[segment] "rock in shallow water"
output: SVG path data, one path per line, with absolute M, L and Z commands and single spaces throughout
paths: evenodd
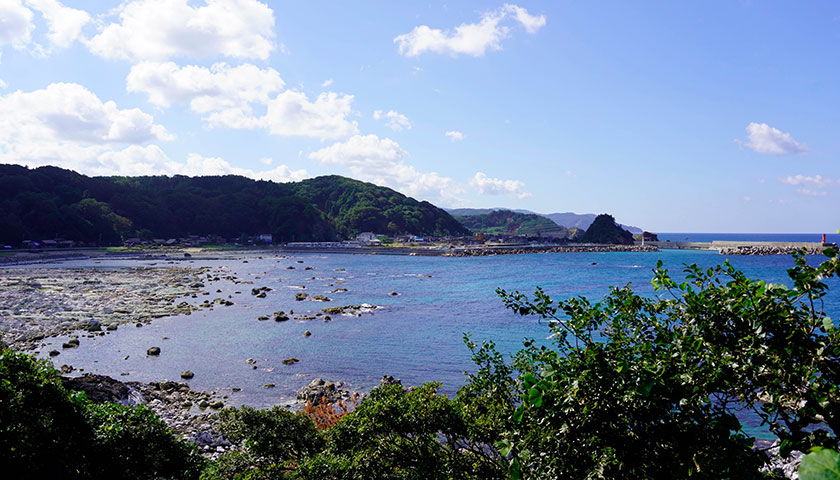
M 155 346 L 156 347 L 150 347 L 147 351 L 147 355 L 152 356 L 156 356 L 160 355 L 161 350 L 160 348 Z

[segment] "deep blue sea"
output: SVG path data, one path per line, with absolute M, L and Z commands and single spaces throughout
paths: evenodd
M 520 317 L 505 309 L 494 291 L 498 288 L 531 292 L 539 285 L 556 300 L 581 295 L 600 300 L 610 287 L 630 283 L 638 291 L 652 296 L 651 270 L 659 259 L 679 278 L 683 263 L 696 263 L 704 267 L 720 264 L 727 258 L 711 251 L 667 250 L 654 253 L 556 253 L 464 258 L 331 254 L 299 254 L 289 258 L 260 254 L 209 260 L 194 259 L 189 265 L 217 267 L 272 290 L 262 299 L 250 295 L 251 285 L 236 285 L 226 280 L 206 283 L 211 298 L 231 296 L 235 305 L 196 312 L 191 315 L 158 319 L 142 328 L 125 326 L 106 336 L 82 339 L 81 348 L 65 350 L 52 361 L 125 380 L 147 381 L 178 378 L 183 369 L 195 372 L 191 387 L 230 395 L 229 403 L 265 406 L 290 402 L 296 390 L 317 377 L 348 383 L 350 388 L 365 392 L 378 384 L 382 376 L 389 373 L 409 386 L 436 380 L 443 383 L 442 391 L 452 396 L 464 382 L 464 372 L 472 369 L 470 354 L 462 339 L 468 331 L 474 340 L 492 340 L 505 354 L 517 351 L 526 337 L 548 345 L 549 326 L 532 317 Z M 366 303 L 385 307 L 359 317 L 333 315 L 333 321 L 257 321 L 257 317 L 279 310 L 315 313 L 323 307 Z M 793 265 L 789 256 L 734 256 L 727 259 L 751 277 L 790 284 L 784 271 Z M 63 262 L 25 268 L 97 267 L 106 268 L 147 265 L 152 261 L 108 259 Z M 831 278 L 832 292 L 826 300 L 826 308 L 834 319 L 840 311 L 840 282 Z M 294 301 L 300 285 L 311 295 L 322 294 L 332 298 L 332 302 Z M 159 357 L 146 357 L 145 350 L 156 345 L 163 351 Z M 283 365 L 280 360 L 291 356 L 301 360 L 296 365 Z M 339 286 L 349 289 L 347 293 L 330 293 Z M 245 361 L 250 357 L 257 361 L 255 370 Z M 200 295 L 189 301 L 198 303 L 209 297 Z M 57 338 L 52 345 L 59 345 L 67 338 Z M 305 330 L 312 331 L 312 337 L 302 337 Z M 271 382 L 276 388 L 262 388 Z M 54 346 L 41 349 L 42 355 Z
M 723 241 L 751 241 L 774 242 L 821 242 L 821 233 L 658 233 L 657 235 L 660 241 L 685 241 L 702 242 Z M 827 232 L 823 232 L 826 233 L 826 241 L 840 244 L 840 234 Z

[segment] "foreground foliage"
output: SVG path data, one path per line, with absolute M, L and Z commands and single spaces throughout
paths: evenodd
M 86 479 L 115 478 L 140 480 L 197 478 L 205 463 L 193 445 L 176 439 L 170 429 L 146 407 L 132 407 L 115 404 L 96 404 L 89 402 L 83 393 L 64 390 L 57 371 L 45 361 L 39 361 L 23 354 L 0 348 L 0 463 L 6 472 L 25 472 L 24 478 L 71 478 Z

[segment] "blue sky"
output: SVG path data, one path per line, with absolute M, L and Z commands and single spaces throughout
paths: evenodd
M 840 5 L 834 2 L 707 1 L 703 2 L 432 2 L 197 0 L 60 1 L 52 0 L 0 0 L 0 162 L 31 166 L 56 165 L 92 175 L 187 174 L 239 174 L 282 182 L 333 173 L 370 181 L 446 207 L 511 207 L 543 212 L 611 213 L 621 222 L 660 232 L 832 232 L 840 226 L 840 132 L 837 53 L 840 46 Z

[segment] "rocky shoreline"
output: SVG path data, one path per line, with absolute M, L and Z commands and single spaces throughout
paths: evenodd
M 200 307 L 176 300 L 201 293 L 201 281 L 207 274 L 208 268 L 160 267 L 161 268 L 83 269 L 25 269 L 7 268 L 0 271 L 0 331 L 4 332 L 3 341 L 16 350 L 31 350 L 38 347 L 41 339 L 82 330 L 91 335 L 103 335 L 125 324 L 144 324 L 161 317 L 190 313 Z

